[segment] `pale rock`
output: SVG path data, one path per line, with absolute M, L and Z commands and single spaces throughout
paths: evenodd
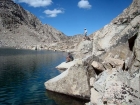
M 128 44 L 129 43 L 124 43 L 126 44 L 121 44 L 113 48 L 106 53 L 106 56 L 109 52 L 110 53 L 113 55 L 111 57 L 117 59 L 124 60 L 132 54 L 131 50 L 130 52 L 130 48 Z M 117 58 L 115 58 L 115 57 L 116 57 Z
M 96 61 L 100 63 L 102 62 L 102 58 L 101 60 L 98 56 L 92 55 L 88 56 L 86 56 L 86 57 L 82 59 L 84 65 L 87 66 L 87 65 L 91 66 L 92 62 L 95 61 Z
M 115 25 L 111 23 L 110 24 L 105 26 L 105 27 L 100 30 L 100 32 L 98 31 L 93 34 L 94 39 L 93 42 L 93 50 L 92 54 L 97 55 L 99 55 L 108 50 L 112 45 L 112 41 L 114 38 L 115 43 L 114 41 L 113 44 L 117 44 L 116 39 L 114 37 L 118 35 L 116 34 L 118 34 L 127 26 L 125 25 L 120 25 L 122 26 Z
M 139 29 L 137 39 L 136 39 L 134 47 L 135 49 L 136 59 L 140 61 L 140 27 Z
M 133 51 L 134 50 L 135 59 L 132 64 L 131 71 L 132 73 L 136 71 L 140 68 L 140 27 L 135 41 L 134 47 Z
M 82 65 L 83 64 L 83 60 L 81 59 L 73 59 L 75 60 L 65 63 L 67 62 L 63 62 L 57 66 L 55 67 L 60 70 L 65 70 L 69 68 L 74 65 Z
M 90 90 L 88 82 L 88 80 L 89 76 L 88 78 L 86 67 L 82 65 L 76 65 L 72 66 L 65 71 L 61 74 L 56 77 L 49 80 L 50 81 L 45 82 L 45 85 L 46 89 L 52 91 L 65 94 L 78 97 L 83 98 L 89 98 L 90 96 Z
M 129 54 L 131 55 L 127 57 L 124 62 L 125 62 L 125 70 L 129 69 L 133 60 L 133 55 L 134 57 L 133 53 L 131 54 Z
M 130 24 L 132 27 L 136 27 L 140 22 L 140 15 L 136 16 L 130 23 Z
M 97 77 L 95 82 L 94 83 L 93 87 L 99 92 L 101 93 L 99 94 L 103 94 L 105 89 L 106 83 L 112 80 L 118 80 L 117 76 L 120 74 L 121 74 L 122 74 L 120 78 L 119 76 L 119 78 L 124 79 L 122 78 L 123 76 L 123 75 L 122 71 L 121 73 L 118 72 L 120 71 L 116 70 L 116 68 L 111 69 L 113 70 L 106 70 L 104 71 Z
M 60 70 L 65 70 L 69 68 L 75 64 L 75 60 L 74 60 L 70 62 L 65 63 L 67 62 L 63 62 L 57 66 L 55 67 Z
M 108 32 L 103 32 L 104 36 L 105 34 L 104 38 L 103 38 L 98 42 L 100 46 L 104 49 L 107 49 L 113 45 L 109 43 L 111 42 L 110 41 L 114 36 L 122 31 L 122 28 L 123 30 L 126 26 L 123 25 L 118 27 L 117 25 L 113 25 L 113 24 L 103 29 Z M 100 37 L 101 37 L 101 36 L 100 35 Z
M 93 86 L 95 81 L 95 79 L 96 78 L 92 77 L 90 79 L 90 86 Z
M 91 88 L 91 94 L 90 101 L 93 105 L 103 105 L 103 103 L 101 103 L 100 99 L 102 98 L 101 94 L 93 88 Z M 101 104 L 99 104 L 99 103 L 100 103 Z
M 77 51 L 79 51 L 83 53 L 84 54 L 85 54 L 92 51 L 92 41 L 86 40 L 85 41 L 81 41 L 77 47 Z
M 100 94 L 103 94 L 104 91 L 106 78 L 108 77 L 110 71 L 108 70 L 104 71 L 97 77 L 97 78 L 93 86 L 99 93 L 100 91 Z
M 96 32 L 92 35 L 93 37 L 93 50 L 92 54 L 97 55 L 98 55 L 102 54 L 113 46 L 117 46 L 117 44 L 124 43 L 126 43 L 128 40 L 130 38 L 137 33 L 137 29 L 140 18 L 139 14 L 138 16 L 134 16 L 134 19 L 133 17 L 130 23 L 117 25 L 111 23 L 107 25 L 103 28 L 100 30 Z M 127 21 L 127 19 L 123 18 L 123 21 Z M 134 11 L 133 12 L 131 11 L 133 15 Z M 98 50 L 101 49 L 102 49 L 102 51 Z
M 132 88 L 131 88 L 123 83 L 121 82 L 123 81 L 117 81 L 111 80 L 113 81 L 107 82 L 105 89 L 105 92 L 103 98 L 103 99 L 107 99 L 107 102 L 109 105 L 114 103 L 118 104 L 122 105 L 121 104 L 125 102 L 126 104 L 131 105 L 139 105 L 140 103 L 139 95 L 138 97 L 137 95 L 138 91 L 137 91 Z
M 100 71 L 104 71 L 105 69 L 102 64 L 96 61 L 93 61 L 91 65 L 96 69 Z
M 134 88 L 135 90 L 139 91 L 139 97 L 140 95 L 140 69 L 138 70 L 131 76 L 129 82 L 130 80 L 130 82 L 129 86 Z
M 121 84 L 122 86 L 122 82 L 114 80 L 109 80 L 111 81 L 106 82 L 105 91 L 103 97 L 103 99 L 105 99 L 109 101 L 113 101 L 114 97 L 117 96 L 117 98 L 121 98 L 121 93 L 120 95 L 121 91 L 121 86 L 122 88 Z
M 83 65 L 83 59 L 79 59 L 81 58 L 74 60 L 75 61 L 75 65 Z
M 109 57 L 105 58 L 105 61 L 103 63 L 103 64 L 106 68 L 107 69 L 108 69 L 107 66 L 104 65 L 111 65 L 112 68 L 121 68 L 122 69 L 124 65 L 124 61 L 122 60 Z M 110 69 L 110 68 L 109 67 L 109 69 Z
M 93 100 L 95 100 L 90 102 L 94 103 L 99 101 L 96 100 L 102 99 L 102 102 L 106 101 L 108 105 L 111 105 L 115 103 L 121 105 L 125 103 L 128 105 L 138 105 L 140 104 L 140 100 L 139 97 L 140 97 L 139 93 L 137 89 L 136 90 L 133 88 L 127 85 L 128 84 L 125 79 L 126 77 L 127 79 L 128 74 L 126 73 L 124 73 L 120 70 L 118 70 L 114 68 L 114 70 L 112 70 L 112 72 L 103 71 L 103 72 L 99 79 L 97 79 L 97 80 L 94 84 L 94 89 L 95 87 L 96 91 L 95 90 L 92 92 L 100 95 L 102 96 L 98 98 L 97 97 L 93 97 Z M 137 79 L 135 79 L 138 84 L 138 80 L 137 75 L 136 77 Z M 107 75 L 105 78 L 105 74 Z M 99 104 L 95 103 L 98 105 L 101 105 Z M 104 75 L 104 80 L 103 78 Z M 102 91 L 101 89 L 102 86 Z M 104 81 L 104 85 L 103 83 Z

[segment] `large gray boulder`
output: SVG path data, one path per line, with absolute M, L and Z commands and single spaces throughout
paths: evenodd
M 106 103 L 110 105 L 115 103 L 121 105 L 125 104 L 128 105 L 139 105 L 140 103 L 140 101 L 139 96 L 140 98 L 139 90 L 132 88 L 135 87 L 129 84 L 130 83 L 129 78 L 130 80 L 130 76 L 128 72 L 124 72 L 121 70 L 112 69 L 112 71 L 108 70 L 103 72 L 99 78 L 95 81 L 92 89 L 91 90 L 91 103 L 99 105 L 103 105 L 101 104 Z M 139 83 L 138 76 L 139 75 L 135 76 L 135 80 L 134 77 L 131 81 L 131 83 L 135 81 L 136 83 Z M 96 95 L 95 99 L 94 96 L 94 95 Z M 140 84 L 136 85 L 138 86 Z
M 78 63 L 73 66 L 72 66 L 68 69 L 56 77 L 49 80 L 50 81 L 45 82 L 45 86 L 47 90 L 54 91 L 56 92 L 65 94 L 81 98 L 89 99 L 90 95 L 90 88 L 88 78 L 89 80 L 89 72 L 87 71 L 87 67 L 82 65 Z
M 92 54 L 96 55 L 96 56 L 101 54 L 108 50 L 112 45 L 111 40 L 112 42 L 112 39 L 122 31 L 126 26 L 127 25 L 121 25 L 119 26 L 111 23 L 105 26 L 100 30 L 94 33 L 93 33 L 92 37 L 93 35 L 93 50 Z M 113 42 L 113 44 L 117 44 L 117 42 Z

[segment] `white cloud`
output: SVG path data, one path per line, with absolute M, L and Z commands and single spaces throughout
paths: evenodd
M 64 11 L 60 9 L 48 10 L 50 9 L 46 10 L 43 12 L 49 16 L 47 17 L 56 17 L 58 14 L 63 13 L 64 13 Z
M 80 0 L 78 3 L 78 7 L 80 8 L 89 9 L 92 7 L 89 2 L 88 0 Z
M 42 16 L 38 16 L 42 19 L 44 19 L 44 17 Z
M 13 0 L 13 1 L 21 3 L 25 3 L 33 7 L 42 7 L 51 5 L 53 3 L 52 0 Z

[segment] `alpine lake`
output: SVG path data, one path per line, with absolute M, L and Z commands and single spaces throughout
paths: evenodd
M 46 90 L 44 84 L 46 81 L 60 74 L 62 72 L 55 68 L 56 66 L 65 61 L 67 53 L 63 52 L 43 50 L 37 51 L 39 50 L 26 50 L 20 49 L 4 48 L 0 48 L 0 105 L 83 105 L 85 104 L 85 100 L 83 100 L 71 97 L 66 95 L 60 94 Z

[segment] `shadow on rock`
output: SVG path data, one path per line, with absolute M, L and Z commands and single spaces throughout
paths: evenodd
M 85 105 L 86 102 L 89 102 L 89 100 L 84 100 L 76 98 L 62 94 L 50 91 L 46 90 L 46 95 L 47 97 L 52 99 L 59 105 Z

